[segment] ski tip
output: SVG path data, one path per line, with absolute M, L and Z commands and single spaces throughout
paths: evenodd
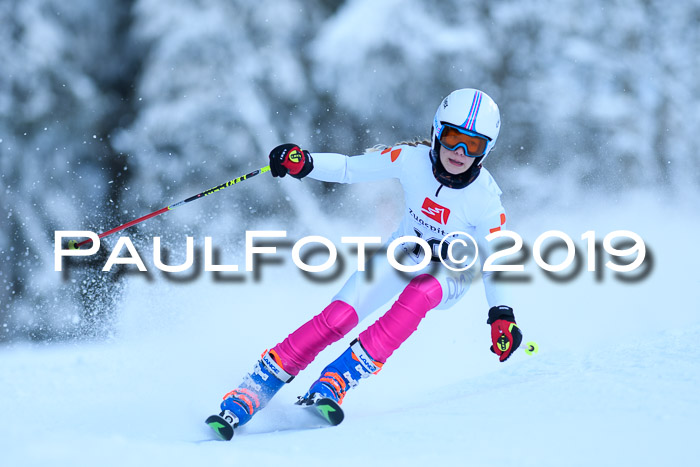
M 344 412 L 337 402 L 332 399 L 326 398 L 322 398 L 315 403 L 314 406 L 316 410 L 327 422 L 333 426 L 339 425 L 344 420 Z
M 205 422 L 222 440 L 228 441 L 232 439 L 234 434 L 234 429 L 225 419 L 218 415 L 212 415 L 207 418 Z

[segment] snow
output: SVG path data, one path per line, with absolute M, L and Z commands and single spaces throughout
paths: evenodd
M 546 229 L 557 228 L 569 234 L 584 252 L 580 234 L 593 228 L 599 236 L 623 227 L 641 234 L 653 256 L 654 265 L 648 278 L 635 283 L 620 282 L 607 270 L 600 281 L 584 270 L 568 283 L 551 282 L 528 261 L 525 270 L 533 279 L 525 285 L 513 284 L 517 298 L 516 315 L 527 340 L 537 340 L 541 351 L 532 357 L 519 352 L 503 365 L 487 350 L 490 344 L 482 286 L 476 284 L 457 309 L 431 312 L 416 332 L 391 358 L 382 372 L 349 393 L 344 404 L 346 419 L 339 427 L 319 429 L 319 421 L 292 403 L 317 376 L 321 368 L 344 349 L 356 331 L 328 349 L 228 443 L 215 440 L 203 418 L 217 410 L 222 395 L 234 387 L 262 352 L 323 308 L 350 270 L 332 284 L 309 283 L 290 265 L 264 265 L 260 282 L 216 283 L 206 276 L 184 284 L 133 276 L 119 310 L 117 330 L 109 341 L 40 345 L 17 343 L 0 349 L 0 396 L 2 465 L 251 465 L 397 465 L 424 465 L 429 462 L 465 465 L 672 465 L 684 462 L 696 436 L 695 421 L 700 414 L 700 372 L 693 348 L 700 328 L 698 279 L 687 272 L 698 251 L 688 249 L 700 224 L 698 213 L 683 205 L 671 209 L 653 194 L 631 193 L 609 204 L 595 198 L 568 212 L 551 209 L 526 217 L 511 216 L 511 226 L 529 243 Z M 360 328 L 380 316 L 376 312 Z

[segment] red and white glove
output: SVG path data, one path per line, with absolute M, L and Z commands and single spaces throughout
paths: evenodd
M 288 172 L 293 178 L 301 179 L 310 173 L 313 168 L 313 161 L 308 151 L 302 149 L 297 145 L 288 143 L 276 147 L 269 153 L 270 168 L 271 174 L 275 177 L 284 177 Z
M 515 321 L 513 309 L 507 306 L 493 307 L 489 310 L 487 324 L 491 324 L 491 334 L 492 342 L 491 351 L 499 356 L 499 361 L 503 362 L 508 359 L 511 355 L 520 345 L 522 341 L 522 334 Z

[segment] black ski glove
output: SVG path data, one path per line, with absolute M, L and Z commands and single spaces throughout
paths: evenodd
M 491 324 L 491 334 L 492 342 L 491 351 L 499 356 L 499 361 L 503 362 L 508 359 L 511 355 L 520 345 L 522 341 L 522 334 L 514 319 L 513 309 L 507 306 L 493 307 L 489 310 L 487 324 Z
M 283 177 L 288 173 L 293 177 L 299 179 L 303 178 L 310 173 L 313 168 L 313 161 L 308 151 L 302 149 L 295 144 L 287 143 L 276 147 L 269 153 L 270 169 L 273 177 Z

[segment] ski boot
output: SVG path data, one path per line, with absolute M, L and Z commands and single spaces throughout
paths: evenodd
M 317 412 L 332 425 L 336 425 L 343 421 L 344 415 L 340 407 L 348 389 L 357 386 L 360 378 L 365 378 L 377 373 L 381 368 L 383 364 L 372 359 L 362 346 L 359 340 L 355 339 L 344 353 L 323 370 L 318 380 L 313 383 L 305 395 L 298 397 L 297 405 L 315 407 Z
M 233 435 L 233 429 L 246 423 L 251 419 L 253 415 L 263 408 L 281 388 L 284 384 L 289 382 L 295 377 L 285 372 L 278 357 L 275 352 L 266 350 L 251 372 L 246 376 L 240 386 L 226 394 L 221 405 L 221 414 L 209 417 L 205 422 L 223 438 L 229 440 Z

